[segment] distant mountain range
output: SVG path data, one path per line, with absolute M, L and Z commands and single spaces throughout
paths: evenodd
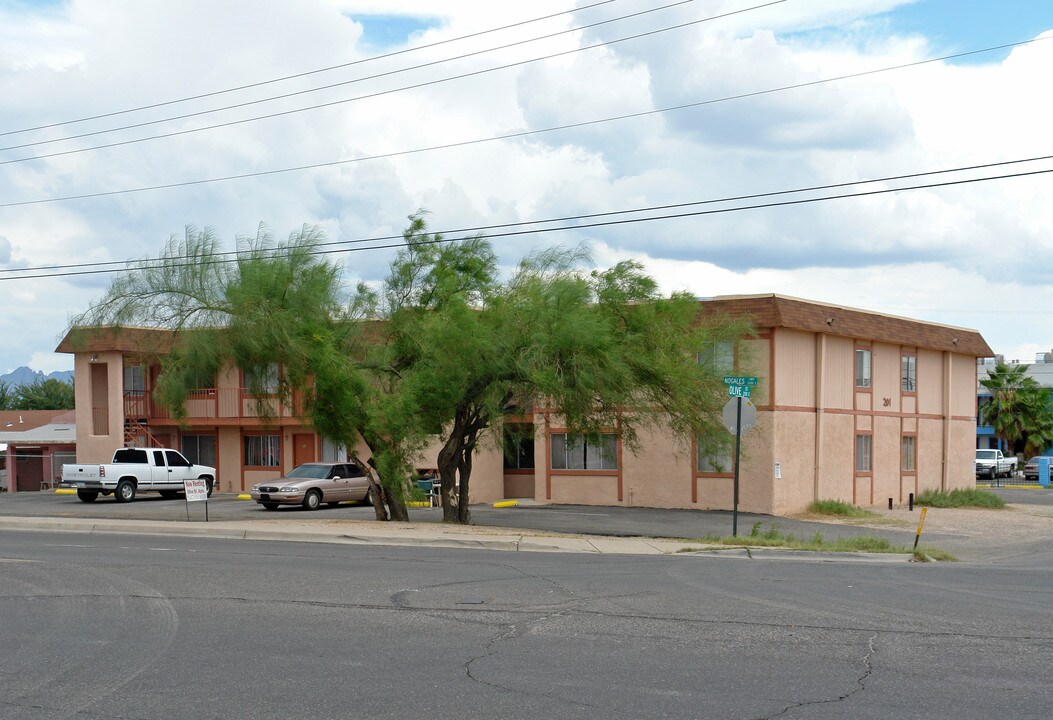
M 0 381 L 5 382 L 12 387 L 32 384 L 37 381 L 41 381 L 49 379 L 55 379 L 64 382 L 68 382 L 72 381 L 74 375 L 73 371 L 59 371 L 46 374 L 41 371 L 36 371 L 26 366 L 22 366 L 7 374 L 0 375 Z

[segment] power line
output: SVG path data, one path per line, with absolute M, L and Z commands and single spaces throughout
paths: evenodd
M 886 182 L 890 182 L 1016 165 L 1053 159 L 1053 154 L 1046 155 L 895 175 L 862 180 L 808 186 L 784 190 L 771 191 L 680 203 L 656 205 L 596 213 L 571 215 L 537 220 L 438 230 L 434 234 L 477 233 L 507 228 L 575 221 L 681 208 L 741 201 L 827 190 Z M 0 268 L 0 275 L 10 273 L 22 273 L 79 268 L 104 267 L 123 266 L 135 261 L 121 260 L 18 268 Z M 402 234 L 320 243 L 319 247 L 372 243 L 402 238 Z M 212 254 L 208 258 L 217 257 L 237 256 L 237 250 Z M 197 256 L 178 256 L 167 258 L 175 260 L 197 258 Z
M 64 121 L 15 130 L 0 132 L 0 137 L 30 132 L 127 114 L 245 90 L 344 68 L 432 48 L 562 16 L 616 2 L 618 0 L 603 0 L 594 3 L 559 12 L 473 33 L 344 63 L 234 87 L 222 90 L 208 92 L 161 102 Z
M 787 0 L 773 0 L 763 4 L 687 22 L 581 47 L 484 69 L 358 96 L 309 106 L 231 121 L 128 140 L 22 158 L 0 161 L 0 165 L 7 165 L 129 145 L 154 140 L 180 136 L 305 112 L 393 94 L 483 75 L 507 69 L 651 36 L 743 13 L 781 3 Z
M 1053 38 L 1048 36 L 1034 39 L 943 56 L 801 83 L 650 110 L 538 129 L 517 132 L 494 136 L 360 157 L 246 173 L 109 191 L 105 191 L 32 200 L 0 203 L 0 208 L 79 200 L 185 187 L 333 167 L 374 160 L 391 158 L 474 145 L 497 141 L 514 139 L 607 123 L 656 115 L 726 102 L 841 81 L 984 53 L 1031 44 Z
M 1052 168 L 1046 169 L 999 175 L 948 181 L 825 196 L 754 204 L 728 208 L 712 209 L 639 218 L 630 218 L 550 228 L 539 228 L 488 234 L 487 239 L 521 236 L 658 221 L 723 214 L 751 210 L 793 206 L 843 199 L 871 196 L 925 189 L 937 188 L 1048 174 L 1053 172 Z M 129 272 L 139 269 L 148 269 L 147 260 L 142 265 L 119 269 L 99 269 L 0 278 L 0 282 L 7 281 Z M 312 255 L 321 255 L 391 249 L 409 246 L 404 242 L 386 244 L 312 251 Z M 455 238 L 435 238 L 425 241 L 417 241 L 423 244 L 462 242 L 473 238 L 466 236 Z M 226 264 L 239 262 L 240 258 L 206 259 L 205 264 Z M 165 265 L 170 268 L 187 267 L 203 263 L 198 261 Z
M 677 6 L 692 3 L 696 0 L 677 0 L 676 2 L 634 13 L 531 38 L 398 69 L 306 89 L 184 114 L 58 138 L 31 142 L 5 147 L 0 147 L 0 151 L 4 151 L 51 144 L 149 126 L 222 112 L 228 110 L 266 103 L 390 76 L 447 63 L 560 36 L 656 12 Z M 210 128 L 205 127 L 197 130 L 205 130 Z M 52 154 L 39 157 L 52 157 Z

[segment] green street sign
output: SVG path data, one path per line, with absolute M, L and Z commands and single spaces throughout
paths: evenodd
M 758 385 L 758 378 L 753 376 L 723 376 L 723 384 L 730 386 L 741 386 L 752 387 Z
M 751 386 L 747 385 L 728 385 L 728 393 L 729 397 L 733 397 L 751 398 Z

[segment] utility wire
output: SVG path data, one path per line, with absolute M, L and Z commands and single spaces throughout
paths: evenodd
M 32 127 L 0 132 L 0 137 L 46 129 L 111 117 L 222 95 L 322 73 L 432 48 L 562 16 L 616 2 L 618 0 L 602 0 L 594 3 L 555 13 L 473 33 L 344 63 L 234 87 L 120 110 Z
M 773 0 L 763 4 L 619 38 L 533 58 L 429 81 L 425 81 L 400 87 L 304 107 L 194 128 L 82 148 L 2 161 L 0 165 L 7 165 L 135 144 L 148 141 L 180 136 L 305 112 L 393 94 L 483 75 L 503 70 L 651 36 L 743 13 L 781 3 L 787 0 Z
M 185 187 L 333 167 L 373 160 L 384 159 L 526 137 L 624 120 L 650 116 L 776 93 L 908 68 L 916 66 L 1031 44 L 1053 38 L 1048 36 L 1035 39 L 959 53 L 924 60 L 768 89 L 673 106 L 533 130 L 528 130 L 488 137 L 347 159 L 202 179 L 115 190 L 22 201 L 0 203 L 1 208 L 78 200 Z
M 560 36 L 656 12 L 677 6 L 692 3 L 696 0 L 679 0 L 669 4 L 622 16 L 506 44 L 419 64 L 316 87 L 189 113 L 58 138 L 31 142 L 4 147 L 0 147 L 0 151 L 4 151 L 51 144 L 149 126 L 222 112 L 228 110 L 256 105 L 395 75 L 489 53 Z M 210 126 L 197 129 L 205 130 L 216 126 Z M 256 119 L 262 119 L 272 116 L 266 115 Z
M 917 190 L 970 184 L 1053 173 L 1053 168 L 984 177 L 948 181 L 825 196 L 754 204 L 735 207 L 696 211 L 639 218 L 630 218 L 548 228 L 539 228 L 488 234 L 486 239 L 534 235 L 546 233 L 602 227 L 723 214 L 734 212 L 809 204 L 834 200 L 880 195 Z M 7 277 L 0 277 L 0 282 L 8 281 L 130 272 L 139 269 L 149 269 L 151 262 L 164 262 L 164 266 L 170 268 L 188 267 L 202 264 L 202 261 L 170 264 L 161 259 L 147 260 L 123 269 L 101 269 Z M 312 251 L 313 256 L 400 248 L 410 246 L 406 241 L 386 244 Z M 472 239 L 471 235 L 455 238 L 440 237 L 416 242 L 420 244 L 431 244 L 461 242 Z M 204 264 L 226 264 L 239 262 L 240 258 L 208 259 L 203 260 Z
M 773 197 L 926 177 L 1016 165 L 1053 159 L 1052 154 L 1024 158 L 874 178 L 870 179 L 819 185 L 671 204 L 656 205 L 596 213 L 571 215 L 537 220 L 438 230 L 434 234 L 444 235 L 464 233 L 477 233 L 508 228 L 576 221 L 724 203 Z M 17 268 L 0 268 L 0 280 L 3 274 L 99 267 L 126 266 L 130 262 L 137 261 L 122 260 Z M 361 244 L 399 239 L 402 234 L 318 243 L 320 247 Z M 210 255 L 205 259 L 236 256 L 239 251 L 227 251 Z M 170 256 L 168 260 L 200 260 L 200 256 Z M 569 227 L 584 227 L 577 225 Z

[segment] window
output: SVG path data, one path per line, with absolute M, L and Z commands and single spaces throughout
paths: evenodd
M 216 440 L 216 435 L 183 435 L 181 442 L 181 449 L 183 454 L 191 463 L 213 467 L 217 467 Z
M 903 354 L 901 364 L 901 376 L 902 380 L 901 387 L 902 391 L 907 392 L 916 392 L 917 386 L 917 360 L 916 356 Z
M 261 394 L 269 394 L 273 395 L 278 393 L 279 385 L 279 366 L 274 362 L 263 367 L 253 368 L 243 372 L 243 376 L 246 386 L 246 391 L 255 391 Z
M 552 469 L 588 470 L 617 470 L 616 437 L 613 433 L 602 434 L 594 440 L 588 440 L 584 435 L 578 434 L 554 433 L 551 437 Z
M 855 386 L 862 388 L 870 388 L 872 380 L 871 365 L 871 351 L 864 349 L 857 349 L 855 352 Z
M 122 449 L 115 452 L 113 458 L 113 463 L 118 464 L 148 464 L 149 457 L 146 451 L 141 449 Z
M 276 468 L 280 467 L 280 435 L 248 435 L 243 438 L 244 453 L 243 458 L 243 465 L 247 467 L 271 467 Z
M 145 390 L 143 366 L 139 365 L 126 365 L 124 368 L 124 389 L 125 393 L 136 395 L 143 395 Z
M 855 471 L 859 473 L 868 473 L 872 472 L 872 435 L 856 435 L 856 450 Z
M 504 432 L 504 469 L 535 469 L 534 452 L 535 445 L 531 427 L 520 426 L 507 426 Z
M 905 472 L 912 472 L 916 471 L 916 437 L 911 435 L 904 435 L 901 440 L 901 470 Z
M 698 364 L 709 368 L 716 372 L 722 373 L 734 371 L 734 343 L 729 340 L 709 343 L 703 350 L 696 354 L 696 360 Z
M 725 473 L 734 471 L 734 449 L 731 443 L 710 438 L 699 437 L 697 443 L 696 467 L 698 472 Z
M 165 450 L 165 456 L 169 467 L 187 467 L 190 465 L 189 461 L 176 451 L 172 450 Z

